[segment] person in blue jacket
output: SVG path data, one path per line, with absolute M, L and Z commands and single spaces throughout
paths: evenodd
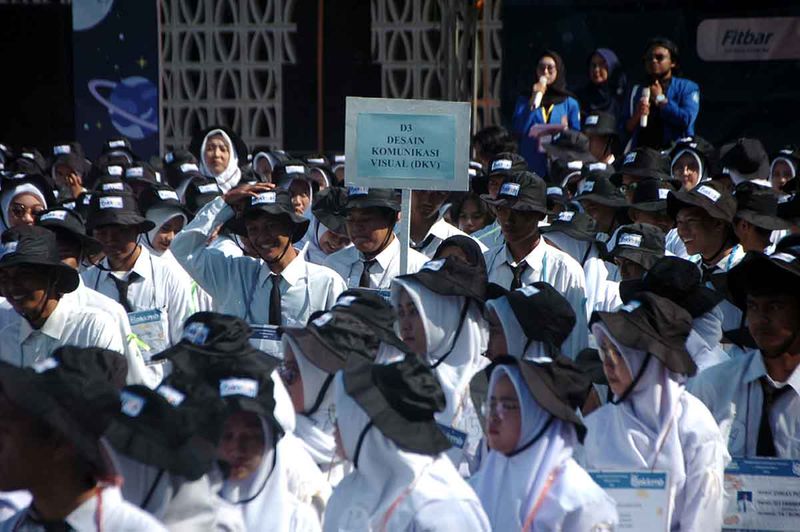
M 530 169 L 540 176 L 547 176 L 547 157 L 539 149 L 537 125 L 553 124 L 580 131 L 580 106 L 573 94 L 567 90 L 565 66 L 559 54 L 551 50 L 546 50 L 538 59 L 536 71 L 537 78 L 530 92 L 520 95 L 516 103 L 512 123 L 512 129 L 519 142 L 519 152 L 526 160 Z M 540 106 L 534 106 L 536 92 L 544 92 Z M 544 85 L 538 82 L 543 76 L 548 82 Z
M 631 91 L 625 115 L 625 126 L 628 133 L 632 135 L 631 149 L 642 146 L 658 149 L 664 149 L 677 139 L 695 135 L 695 124 L 699 110 L 700 94 L 698 85 L 694 81 L 674 76 L 678 71 L 679 52 L 676 44 L 665 38 L 660 37 L 649 40 L 644 57 L 644 64 L 649 84 L 635 85 Z M 642 90 L 648 86 L 651 94 L 648 100 L 642 99 Z M 641 120 L 644 115 L 648 116 L 647 127 L 641 127 Z

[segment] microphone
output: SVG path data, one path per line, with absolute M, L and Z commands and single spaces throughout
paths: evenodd
M 532 99 L 531 106 L 531 110 L 535 109 L 541 106 L 542 98 L 543 100 L 544 91 L 537 91 Z M 547 76 L 541 76 L 538 81 L 540 85 L 546 86 L 547 82 Z
M 649 87 L 644 87 L 642 90 L 642 95 L 641 99 L 649 102 L 650 96 L 650 92 L 651 92 Z M 645 114 L 640 117 L 640 128 L 646 128 L 648 124 L 648 114 Z

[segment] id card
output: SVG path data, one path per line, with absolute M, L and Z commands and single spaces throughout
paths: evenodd
M 128 318 L 132 332 L 139 341 L 139 345 L 146 361 L 149 361 L 150 357 L 164 350 L 168 347 L 168 339 L 166 319 L 166 315 L 161 309 L 151 309 L 147 310 L 139 311 L 129 313 Z
M 800 530 L 800 461 L 766 458 L 734 458 L 725 470 L 724 486 L 725 490 L 725 508 L 723 514 L 723 530 L 756 530 L 791 531 Z
M 281 337 L 282 339 L 282 335 L 279 326 L 263 324 L 250 324 L 251 330 L 250 342 L 255 348 L 265 352 L 271 356 L 281 359 L 283 358 Z
M 587 471 L 594 481 L 602 488 L 616 501 L 619 520 L 616 530 L 620 531 L 627 530 L 632 531 L 665 532 L 669 531 L 669 481 L 667 472 L 659 471 L 597 471 Z

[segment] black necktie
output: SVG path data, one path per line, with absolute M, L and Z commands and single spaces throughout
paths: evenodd
M 281 303 L 280 284 L 281 276 L 273 274 L 271 277 L 272 285 L 270 293 L 269 316 L 269 325 L 281 325 Z
M 370 280 L 369 269 L 378 261 L 375 259 L 363 261 L 363 270 L 359 282 L 359 288 L 370 288 L 371 283 Z
M 128 299 L 128 291 L 130 284 L 131 284 L 141 277 L 135 272 L 131 272 L 126 280 L 120 279 L 113 275 L 109 275 L 110 278 L 116 286 L 118 293 L 118 301 L 128 313 L 133 312 L 133 308 Z
M 765 375 L 759 378 L 763 394 L 763 399 L 761 416 L 759 426 L 756 455 L 760 457 L 776 457 L 777 453 L 775 448 L 773 435 L 769 421 L 769 411 L 779 397 L 791 389 L 791 386 L 787 385 L 781 388 L 774 388 L 768 381 Z
M 702 283 L 705 284 L 711 281 L 712 276 L 720 271 L 719 267 L 715 265 L 709 266 L 701 265 L 702 279 Z
M 422 252 L 422 250 L 428 246 L 433 240 L 436 236 L 431 233 L 426 236 L 423 241 L 418 244 L 411 244 L 410 247 L 416 251 Z
M 522 282 L 521 277 L 528 267 L 527 261 L 522 261 L 515 267 L 511 266 L 513 277 L 512 282 L 510 286 L 510 290 L 515 290 L 522 287 Z

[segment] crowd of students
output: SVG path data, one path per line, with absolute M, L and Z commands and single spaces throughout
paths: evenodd
M 678 49 L 667 39 L 654 39 L 643 57 L 650 84 L 628 90 L 615 53 L 601 47 L 590 56 L 591 84 L 576 97 L 565 88 L 563 61 L 551 50 L 539 57 L 536 84 L 517 104 L 510 132 L 496 125 L 474 133 L 469 192 L 413 191 L 407 273 L 400 270 L 399 191 L 349 186 L 344 156 L 293 156 L 279 149 L 249 149 L 232 129 L 217 125 L 198 133 L 188 147 L 142 161 L 125 138 L 111 138 L 90 162 L 78 142 L 58 143 L 45 158 L 35 148 L 0 145 L 0 214 L 3 224 L 0 272 L 0 527 L 4 530 L 496 530 L 612 530 L 620 522 L 616 503 L 586 470 L 666 471 L 670 486 L 665 518 L 670 530 L 721 530 L 724 470 L 731 457 L 800 458 L 800 204 L 797 149 L 786 148 L 769 157 L 758 139 L 740 138 L 717 148 L 695 135 L 700 89 L 675 75 Z

